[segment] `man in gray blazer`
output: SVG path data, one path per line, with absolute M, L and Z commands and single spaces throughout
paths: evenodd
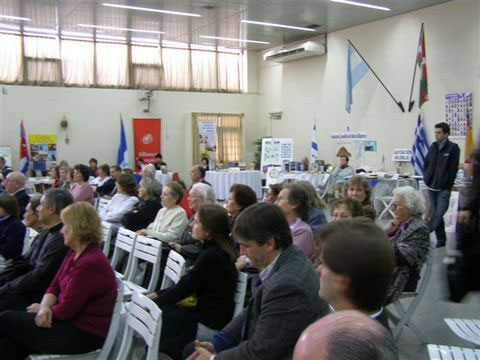
M 216 334 L 211 342 L 196 342 L 196 350 L 188 359 L 242 360 L 249 359 L 290 359 L 296 342 L 300 334 L 308 325 L 329 312 L 329 305 L 319 297 L 319 279 L 310 260 L 306 258 L 301 250 L 292 245 L 291 233 L 281 209 L 274 205 L 263 203 L 259 203 L 246 208 L 237 219 L 233 233 L 240 245 L 241 253 L 246 254 L 254 265 L 262 269 L 254 286 L 254 293 L 247 307 L 220 332 Z

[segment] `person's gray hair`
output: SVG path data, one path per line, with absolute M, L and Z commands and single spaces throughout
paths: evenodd
M 156 180 L 152 178 L 146 177 L 147 178 L 143 178 L 140 182 L 140 185 L 145 191 L 147 195 L 147 198 L 150 199 L 154 197 L 160 197 L 162 192 L 162 185 Z
M 48 189 L 43 196 L 45 201 L 46 205 L 55 209 L 55 213 L 59 216 L 63 209 L 72 204 L 73 204 L 74 200 L 70 192 L 66 191 L 62 189 L 55 188 L 53 189 Z
M 398 360 L 398 352 L 392 335 L 383 327 L 377 331 L 366 327 L 361 328 L 357 327 L 351 328 L 341 327 L 328 335 L 326 352 L 329 359 L 342 360 Z
M 424 199 L 413 187 L 409 186 L 405 186 L 403 187 L 399 187 L 394 189 L 393 194 L 395 196 L 402 196 L 405 200 L 405 206 L 411 210 L 413 215 L 418 215 L 424 213 Z
M 151 178 L 155 178 L 156 170 L 154 165 L 150 164 L 149 164 L 145 166 L 142 171 L 143 175 Z
M 190 191 L 190 195 L 191 193 L 196 192 L 199 196 L 203 198 L 205 204 L 206 203 L 210 203 L 215 204 L 216 201 L 216 197 L 214 192 L 211 186 L 208 185 L 203 183 L 195 183 L 192 187 Z

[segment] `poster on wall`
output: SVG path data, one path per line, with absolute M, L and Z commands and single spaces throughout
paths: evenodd
M 465 92 L 463 93 L 456 93 L 446 94 L 445 97 L 446 121 L 450 126 L 451 131 L 450 136 L 458 139 L 465 138 L 467 133 L 468 119 L 472 119 L 472 92 Z
M 145 164 L 150 163 L 154 163 L 156 153 L 161 153 L 161 118 L 134 118 L 133 121 L 134 147 L 134 151 L 136 170 L 141 170 L 137 168 L 137 159 L 141 157 Z
M 283 166 L 284 160 L 289 162 L 293 160 L 293 139 L 289 138 L 263 138 L 262 141 L 261 162 L 261 166 L 262 172 L 266 174 L 269 166 Z
M 57 134 L 29 134 L 30 154 L 31 158 L 33 161 L 33 171 L 45 171 L 50 168 L 52 163 L 56 163 L 57 159 L 57 148 L 56 150 Z
M 200 158 L 207 157 L 211 163 L 216 161 L 217 139 L 217 135 L 216 128 L 217 124 L 215 120 L 202 120 L 197 120 L 198 130 L 198 142 L 200 154 Z

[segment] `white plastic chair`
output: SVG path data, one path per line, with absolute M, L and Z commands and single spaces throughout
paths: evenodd
M 110 204 L 111 200 L 103 199 L 105 198 L 100 198 L 98 201 L 97 209 L 97 213 L 100 215 L 105 211 L 109 204 Z
M 127 360 L 133 345 L 134 332 L 144 339 L 147 346 L 146 360 L 158 360 L 158 353 L 162 323 L 162 310 L 151 300 L 142 294 L 135 292 L 132 297 L 132 300 L 128 308 L 128 312 L 126 320 L 126 330 L 123 337 L 117 360 Z
M 442 345 L 428 344 L 427 347 L 430 359 L 433 360 L 480 360 L 480 350 L 468 349 L 467 348 L 453 347 Z
M 103 250 L 104 254 L 108 257 L 110 249 L 111 240 L 112 232 L 112 224 L 105 221 L 101 221 L 101 229 L 103 244 Z
M 421 276 L 420 281 L 415 292 L 403 292 L 398 299 L 392 303 L 397 313 L 397 314 L 392 313 L 387 307 L 386 312 L 389 318 L 395 325 L 392 330 L 392 334 L 395 340 L 397 341 L 405 325 L 407 325 L 420 339 L 425 345 L 426 341 L 425 337 L 418 327 L 412 322 L 411 317 L 420 303 L 425 293 L 430 280 L 433 266 L 433 253 L 435 248 L 430 240 L 430 248 L 423 266 L 424 270 Z M 413 299 L 405 308 L 400 301 L 402 299 Z
M 22 255 L 25 255 L 28 251 L 30 248 L 33 241 L 38 234 L 38 232 L 32 228 L 28 227 L 27 230 L 26 235 L 24 239 L 24 244 L 22 252 Z
M 157 285 L 161 266 L 162 244 L 160 241 L 143 236 L 137 235 L 134 248 L 132 255 L 132 261 L 129 272 L 127 276 L 127 280 L 123 282 L 125 286 L 124 295 L 128 297 L 132 295 L 133 292 L 138 292 L 145 293 L 154 291 Z M 153 264 L 153 268 L 148 287 L 146 289 L 134 282 L 137 272 L 137 266 L 139 262 L 139 259 L 147 262 Z
M 161 290 L 168 288 L 172 286 L 178 282 L 181 277 L 185 272 L 185 261 L 184 257 L 175 251 L 174 250 L 170 250 L 167 262 L 165 267 L 164 274 L 161 287 Z
M 393 211 L 392 212 L 393 202 L 393 196 L 381 196 L 375 198 L 375 201 L 379 201 L 382 204 L 383 208 L 376 221 L 380 221 L 385 215 L 390 214 L 394 219 L 395 215 Z
M 126 268 L 123 274 L 115 270 L 115 273 L 118 278 L 122 279 L 129 274 L 130 269 L 132 261 L 132 257 L 131 254 L 133 251 L 137 235 L 135 232 L 128 230 L 124 228 L 119 228 L 116 239 L 114 247 L 114 252 L 111 260 L 111 264 L 114 270 L 116 268 L 120 259 L 121 254 L 126 252 L 128 255 L 128 259 Z
M 120 316 L 122 308 L 123 294 L 123 285 L 121 280 L 117 278 L 117 293 L 116 302 L 113 310 L 112 317 L 108 333 L 102 348 L 95 351 L 83 354 L 67 355 L 32 355 L 28 358 L 31 360 L 44 360 L 51 359 L 74 360 L 91 360 L 95 359 L 102 360 L 107 359 L 111 351 L 119 330 L 120 320 Z
M 448 319 L 444 319 L 447 324 L 454 333 L 461 338 L 476 345 L 480 345 L 480 320 L 474 319 L 452 319 L 446 318 Z
M 233 317 L 235 317 L 243 310 L 246 293 L 248 276 L 247 274 L 243 272 L 239 272 L 238 274 L 237 283 L 234 296 L 234 301 L 235 305 Z

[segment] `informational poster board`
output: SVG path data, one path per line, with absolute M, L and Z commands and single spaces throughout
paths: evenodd
M 263 138 L 262 141 L 261 164 L 262 172 L 266 174 L 269 166 L 283 166 L 284 161 L 293 161 L 293 139 L 289 138 Z
M 472 119 L 472 92 L 466 92 L 464 93 L 453 93 L 445 95 L 446 117 L 446 121 L 450 126 L 450 137 L 459 139 L 466 137 L 467 131 L 468 119 Z
M 135 159 L 142 158 L 145 164 L 154 162 L 156 153 L 161 153 L 161 118 L 134 118 L 133 121 L 134 145 L 134 151 Z
M 57 134 L 30 134 L 29 137 L 30 151 L 30 155 L 33 161 L 33 171 L 41 170 L 39 171 L 45 171 L 49 168 L 51 164 L 57 161 L 57 148 L 56 150 Z
M 203 119 L 197 121 L 198 127 L 198 142 L 200 153 L 200 157 L 208 157 L 210 162 L 216 161 L 217 139 L 217 131 L 216 133 L 217 124 L 216 120 Z
M 6 165 L 10 167 L 12 166 L 12 154 L 11 147 L 8 145 L 4 145 L 6 146 L 0 146 L 0 156 L 6 159 Z

